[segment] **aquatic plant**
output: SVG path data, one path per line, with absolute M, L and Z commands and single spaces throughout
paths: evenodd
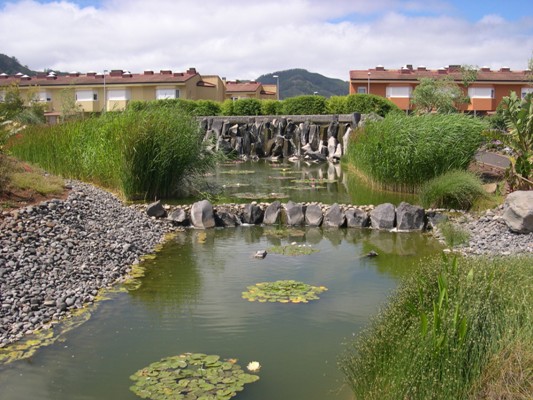
M 230 399 L 244 389 L 244 385 L 259 380 L 259 376 L 245 373 L 234 359 L 221 360 L 219 355 L 208 355 L 201 353 L 187 353 L 176 356 L 167 357 L 151 364 L 147 367 L 138 371 L 129 378 L 135 382 L 129 389 L 142 398 L 155 400 L 178 399 L 214 399 L 225 400 Z
M 273 253 L 290 256 L 308 255 L 319 251 L 319 250 L 311 247 L 304 244 L 290 243 L 292 244 L 281 246 L 275 246 L 271 247 L 266 251 Z
M 319 294 L 329 289 L 323 286 L 318 287 L 309 285 L 302 282 L 291 280 L 281 280 L 279 281 L 258 283 L 248 287 L 248 291 L 242 293 L 242 297 L 251 302 L 256 301 L 264 303 L 264 302 L 297 303 L 306 303 L 312 300 L 319 300 Z

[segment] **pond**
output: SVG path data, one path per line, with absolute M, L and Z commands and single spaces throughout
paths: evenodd
M 353 174 L 346 173 L 340 164 L 318 163 L 304 161 L 288 162 L 290 161 L 274 162 L 262 159 L 257 161 L 235 162 L 229 162 L 222 165 L 207 179 L 210 188 L 222 198 L 232 202 L 271 201 L 277 199 L 283 202 L 289 200 L 296 202 L 302 202 L 315 201 L 327 204 L 339 203 L 359 205 L 379 204 L 389 202 L 398 205 L 402 200 L 415 204 L 417 200 L 416 196 L 407 194 L 375 190 L 362 182 L 363 181 Z
M 368 230 L 305 228 L 284 229 L 271 227 L 244 226 L 236 228 L 184 231 L 166 243 L 155 259 L 143 262 L 146 270 L 139 289 L 112 293 L 92 310 L 90 319 L 81 326 L 62 335 L 60 340 L 40 349 L 31 358 L 0 366 L 0 399 L 5 400 L 31 399 L 50 400 L 96 400 L 139 399 L 129 388 L 133 383 L 129 377 L 137 371 L 162 358 L 189 352 L 215 354 L 227 359 L 236 358 L 243 369 L 251 360 L 261 363 L 260 380 L 245 386 L 235 399 L 247 400 L 297 399 L 316 400 L 332 399 L 347 400 L 351 398 L 350 390 L 342 384 L 342 376 L 337 366 L 337 358 L 346 342 L 363 329 L 405 275 L 413 272 L 419 259 L 439 253 L 441 247 L 432 237 L 416 233 L 393 233 Z M 241 294 L 256 283 L 289 279 L 327 288 L 318 300 L 296 304 L 248 302 Z M 292 256 L 277 254 L 270 250 L 274 246 L 293 244 L 309 246 L 317 251 L 309 255 Z M 353 202 L 348 186 L 334 192 L 338 202 Z M 264 260 L 253 257 L 258 250 L 268 250 Z M 364 257 L 371 249 L 378 253 L 378 257 Z M 263 190 L 272 192 L 285 189 L 280 186 Z M 241 183 L 251 174 L 239 174 Z M 296 201 L 304 199 L 296 197 L 297 190 L 290 197 Z

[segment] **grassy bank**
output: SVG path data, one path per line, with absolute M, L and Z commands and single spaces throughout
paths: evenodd
M 368 180 L 378 184 L 387 189 L 411 192 L 416 192 L 423 183 L 450 170 L 466 170 L 482 141 L 481 134 L 486 125 L 482 120 L 458 114 L 407 116 L 400 114 L 392 114 L 379 121 L 369 121 L 363 129 L 357 130 L 350 141 L 346 157 L 346 162 L 366 176 Z
M 464 258 L 428 261 L 421 271 L 404 282 L 387 307 L 375 320 L 369 329 L 348 345 L 339 362 L 356 399 L 372 400 L 423 399 L 527 399 L 533 392 L 533 283 L 533 257 L 495 259 L 477 258 Z
M 91 182 L 122 193 L 126 199 L 150 199 L 173 196 L 185 182 L 213 167 L 215 157 L 203 151 L 202 139 L 196 122 L 189 117 L 171 110 L 162 108 L 154 110 L 128 111 L 120 113 L 107 113 L 101 117 L 50 126 L 32 126 L 10 140 L 8 150 L 16 157 L 37 164 L 48 171 L 70 178 Z

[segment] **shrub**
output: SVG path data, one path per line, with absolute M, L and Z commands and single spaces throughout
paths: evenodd
M 281 112 L 282 104 L 280 101 L 276 100 L 262 100 L 261 103 L 261 114 L 264 115 L 279 115 Z
M 261 104 L 260 100 L 252 98 L 246 99 L 239 99 L 234 101 L 233 108 L 233 115 L 242 116 L 255 116 L 261 114 Z
M 196 100 L 194 109 L 192 112 L 193 115 L 198 116 L 213 116 L 220 115 L 221 109 L 220 103 L 214 101 L 208 100 Z
M 387 99 L 380 96 L 369 94 L 351 94 L 346 97 L 345 113 L 352 113 L 357 112 L 363 114 L 375 113 L 383 117 L 392 112 L 402 112 L 394 103 Z
M 385 309 L 379 314 L 370 327 L 349 344 L 339 360 L 339 364 L 356 399 L 372 400 L 423 399 L 462 400 L 488 397 L 476 396 L 490 386 L 484 381 L 510 357 L 500 357 L 510 350 L 515 352 L 516 360 L 529 355 L 529 371 L 516 370 L 511 375 L 519 382 L 513 382 L 523 396 L 505 398 L 525 398 L 531 387 L 531 351 L 520 352 L 521 348 L 530 349 L 533 341 L 533 307 L 533 284 L 530 278 L 533 271 L 532 257 L 481 258 L 466 257 L 456 259 L 426 260 L 420 270 L 404 281 Z
M 347 153 L 347 161 L 370 180 L 388 188 L 416 192 L 423 183 L 450 170 L 457 169 L 466 170 L 482 140 L 481 134 L 486 124 L 482 120 L 459 114 L 410 116 L 393 113 L 378 121 L 367 121 L 363 130 L 359 130 L 350 141 Z
M 342 114 L 349 113 L 345 110 L 347 110 L 347 96 L 331 96 L 326 102 L 326 110 L 328 114 Z
M 234 115 L 234 101 L 230 99 L 226 99 L 221 105 L 221 111 L 222 115 L 226 116 L 230 116 Z
M 89 181 L 121 191 L 127 199 L 141 198 L 148 199 L 173 196 L 177 190 L 185 181 L 201 174 L 214 165 L 214 156 L 203 153 L 202 140 L 197 122 L 172 108 L 147 105 L 147 109 L 137 108 L 122 112 L 107 113 L 101 117 L 44 127 L 29 127 L 22 136 L 11 141 L 9 150 L 19 158 L 38 164 L 48 171 L 67 177 Z
M 287 115 L 320 115 L 326 113 L 326 101 L 324 97 L 315 95 L 307 95 L 305 96 L 300 96 L 284 99 L 282 105 L 282 114 Z
M 420 194 L 420 202 L 425 207 L 443 208 L 454 209 L 469 210 L 477 200 L 487 196 L 480 178 L 471 172 L 454 170 L 447 172 L 429 181 L 423 185 Z

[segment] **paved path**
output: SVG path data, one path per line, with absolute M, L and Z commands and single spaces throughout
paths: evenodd
M 484 164 L 488 166 L 502 169 L 506 169 L 510 164 L 510 160 L 505 156 L 499 154 L 481 151 L 476 154 L 475 158 L 478 163 Z

